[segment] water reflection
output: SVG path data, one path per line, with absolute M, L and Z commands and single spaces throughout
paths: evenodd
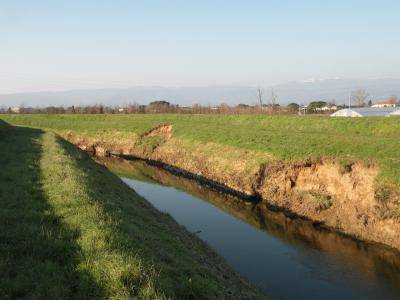
M 317 298 L 331 299 L 335 298 L 358 299 L 400 299 L 400 261 L 399 252 L 383 246 L 358 242 L 328 230 L 314 227 L 311 222 L 287 217 L 282 213 L 269 211 L 263 204 L 252 204 L 203 186 L 192 180 L 173 175 L 162 169 L 150 166 L 142 161 L 129 161 L 117 159 L 108 159 L 101 162 L 120 176 L 139 193 L 159 209 L 170 213 L 177 221 L 192 231 L 201 231 L 198 236 L 206 241 L 238 271 L 274 298 L 282 299 Z

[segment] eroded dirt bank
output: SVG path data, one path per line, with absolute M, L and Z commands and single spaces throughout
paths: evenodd
M 373 163 L 356 162 L 344 163 L 331 158 L 288 163 L 276 160 L 267 153 L 250 151 L 213 143 L 189 141 L 174 138 L 172 125 L 159 125 L 140 136 L 134 136 L 130 139 L 99 135 L 95 137 L 78 136 L 71 132 L 63 136 L 82 149 L 94 153 L 99 156 L 116 155 L 126 155 L 160 162 L 223 185 L 231 189 L 248 195 L 257 197 L 267 204 L 282 208 L 284 210 L 320 223 L 361 240 L 379 242 L 400 249 L 400 231 L 399 212 L 400 192 L 395 190 L 380 191 L 375 188 L 375 181 L 379 171 L 379 166 Z

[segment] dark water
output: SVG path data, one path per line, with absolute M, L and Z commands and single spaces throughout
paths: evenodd
M 271 212 L 262 205 L 247 204 L 241 200 L 212 190 L 193 181 L 172 175 L 164 170 L 150 166 L 140 161 L 129 162 L 125 161 L 111 160 L 104 162 L 111 170 L 120 175 L 124 181 L 161 211 L 169 213 L 176 221 L 186 227 L 189 231 L 198 232 L 198 236 L 205 241 L 221 255 L 237 271 L 255 285 L 259 287 L 274 299 L 400 299 L 400 256 L 399 252 L 377 245 L 373 245 L 357 242 L 330 231 L 316 228 L 308 221 L 288 219 L 281 213 Z

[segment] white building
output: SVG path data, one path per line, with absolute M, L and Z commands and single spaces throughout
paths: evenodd
M 331 105 L 329 104 L 322 107 L 319 107 L 314 110 L 318 111 L 330 111 L 337 110 L 337 106 L 335 105 Z
M 371 107 L 376 108 L 381 108 L 392 107 L 396 107 L 397 103 L 397 98 L 393 97 L 395 98 L 390 98 L 386 100 L 381 101 L 371 106 Z
M 20 107 L 12 107 L 11 110 L 11 112 L 15 113 L 19 113 L 20 111 Z
M 400 115 L 400 107 L 388 107 L 378 108 L 368 107 L 364 107 L 362 108 L 353 108 L 343 109 L 331 114 L 331 117 L 383 117 L 387 117 L 395 115 Z

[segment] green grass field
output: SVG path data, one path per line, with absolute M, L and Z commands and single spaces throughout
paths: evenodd
M 211 142 L 270 154 L 273 160 L 294 161 L 332 157 L 345 163 L 357 160 L 377 163 L 380 168 L 380 174 L 377 182 L 377 186 L 391 186 L 400 187 L 400 118 L 341 118 L 255 115 L 248 116 L 242 115 L 184 115 L 158 114 L 156 115 L 4 115 L 0 117 L 12 124 L 51 129 L 59 133 L 64 133 L 68 131 L 89 136 L 118 134 L 129 137 L 141 134 L 160 124 L 167 123 L 173 125 L 173 136 L 189 142 Z
M 123 139 L 140 141 L 140 135 L 161 124 L 172 124 L 172 138 L 185 141 L 185 147 L 198 147 L 200 143 L 218 145 L 218 149 L 207 148 L 214 156 L 223 155 L 229 158 L 229 153 L 221 153 L 227 149 L 249 150 L 249 159 L 256 153 L 265 153 L 264 159 L 274 162 L 298 162 L 310 159 L 333 158 L 342 162 L 363 161 L 379 165 L 380 173 L 377 179 L 377 188 L 400 189 L 400 118 L 363 118 L 359 119 L 287 116 L 169 115 L 0 115 L 0 275 L 0 294 L 10 298 L 130 298 L 135 297 L 151 299 L 168 297 L 182 299 L 225 298 L 227 290 L 234 291 L 235 298 L 248 297 L 256 292 L 247 286 L 197 238 L 180 227 L 168 216 L 158 212 L 105 168 L 97 164 L 86 154 L 53 133 L 65 135 L 69 132 L 86 137 L 104 137 L 116 140 Z
M 176 224 L 170 216 L 160 213 L 104 167 L 95 163 L 88 155 L 54 134 L 41 129 L 24 127 L 13 127 L 0 119 L 0 296 L 6 299 L 135 299 L 189 299 L 264 298 L 245 283 L 197 237 Z M 65 122 L 64 118 L 30 117 L 6 118 L 16 124 L 39 121 L 50 122 L 39 126 L 48 128 L 58 120 Z

